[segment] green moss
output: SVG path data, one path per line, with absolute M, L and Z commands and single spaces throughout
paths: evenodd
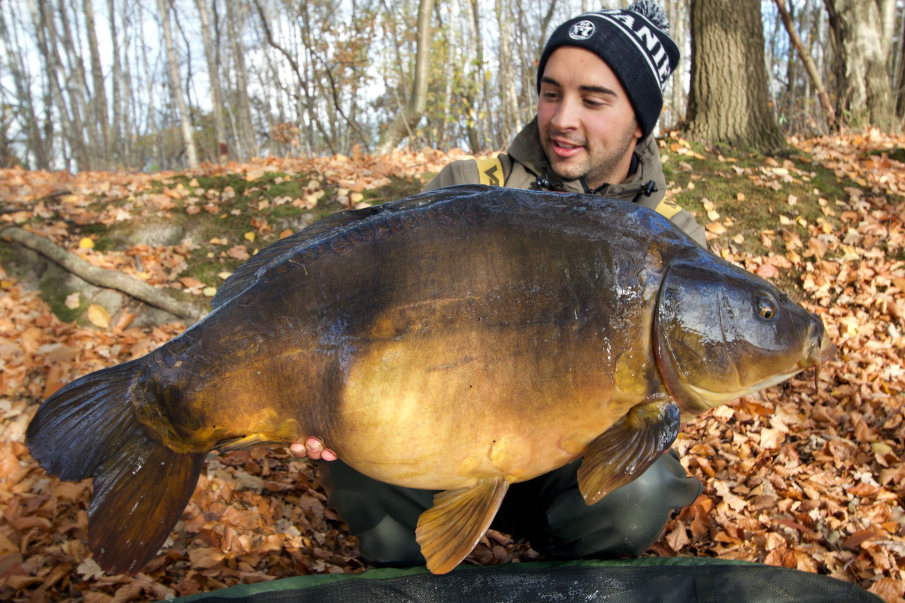
M 895 147 L 890 149 L 876 149 L 871 151 L 870 154 L 876 156 L 886 156 L 890 159 L 900 162 L 905 162 L 905 148 L 901 147 Z
M 743 234 L 746 242 L 738 246 L 740 250 L 760 254 L 770 253 L 761 243 L 759 234 L 784 228 L 803 236 L 808 232 L 796 219 L 800 217 L 810 224 L 825 220 L 838 227 L 838 218 L 825 212 L 818 199 L 827 199 L 825 207 L 831 210 L 835 198 L 847 198 L 844 188 L 854 183 L 838 180 L 833 172 L 811 162 L 809 156 L 796 152 L 787 153 L 785 157 L 773 158 L 760 155 L 723 150 L 717 155 L 699 144 L 690 143 L 691 154 L 665 153 L 669 158 L 664 164 L 664 172 L 678 203 L 695 214 L 701 223 L 709 223 L 703 201 L 708 199 L 720 215 L 719 222 L 730 218 L 732 223 L 718 240 L 728 245 L 732 236 Z M 780 214 L 792 220 L 792 224 L 781 224 Z M 794 205 L 789 203 L 790 198 L 795 200 Z
M 369 190 L 364 191 L 364 199 L 373 204 L 381 204 L 387 202 L 394 201 L 419 193 L 423 189 L 424 183 L 418 179 L 412 179 L 400 178 L 394 176 L 390 178 L 390 183 L 377 189 Z
M 79 305 L 74 308 L 68 308 L 65 302 L 67 298 L 73 291 L 60 288 L 60 280 L 55 278 L 46 278 L 40 284 L 40 293 L 42 300 L 50 306 L 52 312 L 61 320 L 67 322 L 74 322 L 80 317 L 87 307 L 84 299 L 79 294 Z

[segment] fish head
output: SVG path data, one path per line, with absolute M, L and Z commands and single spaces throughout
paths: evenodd
M 803 370 L 817 365 L 836 352 L 819 317 L 792 301 L 772 284 L 742 269 L 708 255 L 690 260 L 677 260 L 667 267 L 658 295 L 654 325 L 655 355 L 666 389 L 683 410 L 694 414 L 785 380 Z

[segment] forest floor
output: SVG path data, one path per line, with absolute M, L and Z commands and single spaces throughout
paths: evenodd
M 870 133 L 793 141 L 783 157 L 765 157 L 691 144 L 672 134 L 660 141 L 671 196 L 706 225 L 711 250 L 774 282 L 823 319 L 839 353 L 818 370 L 713 410 L 684 425 L 675 445 L 687 470 L 703 480 L 703 494 L 672 521 L 646 555 L 711 557 L 745 560 L 829 575 L 858 585 L 892 602 L 905 597 L 905 144 L 905 139 Z M 314 573 L 355 573 L 367 568 L 343 522 L 326 504 L 315 466 L 279 448 L 260 448 L 210 455 L 193 497 L 163 549 L 135 576 L 105 574 L 94 561 L 85 543 L 91 480 L 71 484 L 48 476 L 30 456 L 24 442 L 25 428 L 41 401 L 61 385 L 85 373 L 143 355 L 181 332 L 186 325 L 167 315 L 154 315 L 128 298 L 115 300 L 66 276 L 13 242 L 0 243 L 0 599 L 21 601 L 81 599 L 92 602 L 164 599 L 241 584 Z M 263 246 L 338 210 L 396 199 L 416 191 L 445 164 L 465 154 L 428 151 L 373 157 L 274 158 L 242 164 L 208 165 L 190 172 L 73 174 L 0 170 L 0 227 L 17 226 L 49 240 L 94 265 L 115 270 L 179 295 L 185 303 L 203 308 L 226 276 Z M 486 565 L 542 559 L 529 544 L 491 530 L 466 562 Z

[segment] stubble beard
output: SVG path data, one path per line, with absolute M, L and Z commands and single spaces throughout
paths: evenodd
M 634 147 L 636 140 L 634 134 L 636 125 L 630 124 L 625 130 L 614 150 L 608 152 L 604 148 L 598 153 L 593 149 L 589 152 L 586 139 L 574 143 L 584 146 L 587 155 L 583 161 L 571 164 L 566 160 L 558 160 L 552 150 L 552 137 L 564 135 L 552 130 L 545 138 L 543 146 L 553 171 L 558 177 L 564 180 L 574 180 L 584 177 L 585 182 L 589 188 L 594 189 L 606 184 L 618 184 L 625 180 L 628 174 L 615 174 L 626 156 Z

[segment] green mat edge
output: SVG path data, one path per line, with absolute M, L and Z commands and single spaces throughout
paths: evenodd
M 326 584 L 352 579 L 378 580 L 425 574 L 429 573 L 425 566 L 418 566 L 407 568 L 373 568 L 357 574 L 317 574 L 291 577 L 249 584 L 241 584 L 213 591 L 178 597 L 172 600 L 178 603 L 189 603 L 213 596 L 239 599 L 265 593 L 309 588 Z M 704 557 L 649 557 L 645 558 L 610 560 L 578 560 L 508 563 L 494 566 L 460 565 L 452 573 L 492 569 L 496 570 L 517 569 L 521 571 L 531 571 L 554 567 L 613 567 L 636 566 L 672 566 L 737 565 L 762 566 L 762 564 L 738 560 L 728 560 Z

